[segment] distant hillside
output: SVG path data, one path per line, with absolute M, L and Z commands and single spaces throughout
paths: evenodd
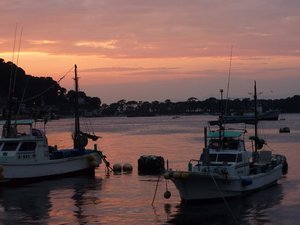
M 11 62 L 5 62 L 4 59 L 0 59 L 0 95 L 2 108 L 4 107 L 8 95 L 10 83 L 12 87 L 11 89 L 13 96 L 19 104 L 17 105 L 22 105 L 22 109 L 28 113 L 38 109 L 55 111 L 56 113 L 63 114 L 70 114 L 73 110 L 73 101 L 74 91 L 68 91 L 50 77 L 38 77 L 27 75 L 25 71 Z M 85 92 L 80 92 L 79 95 L 81 106 L 84 110 L 100 110 L 101 101 L 100 98 L 86 96 Z

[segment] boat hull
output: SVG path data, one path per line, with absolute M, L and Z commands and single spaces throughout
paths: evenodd
M 2 172 L 2 176 L 1 183 L 5 183 L 29 181 L 48 179 L 49 178 L 62 177 L 81 174 L 86 174 L 90 175 L 94 174 L 95 167 L 98 167 L 101 162 L 101 156 L 96 152 L 92 153 L 73 157 L 58 159 L 54 159 L 41 162 L 23 163 L 1 163 Z
M 248 193 L 254 192 L 272 185 L 276 184 L 278 179 L 282 176 L 282 165 L 278 165 L 278 166 L 267 172 L 245 177 L 227 177 L 223 176 L 197 172 L 174 172 L 174 176 L 171 177 L 172 182 L 174 183 L 180 194 L 181 199 L 184 201 L 198 201 L 215 200 L 224 198 L 241 196 Z

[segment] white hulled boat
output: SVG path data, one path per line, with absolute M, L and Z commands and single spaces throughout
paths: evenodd
M 95 144 L 93 149 L 85 149 L 89 138 L 97 140 L 97 136 L 85 133 L 80 130 L 79 118 L 77 106 L 75 107 L 75 131 L 73 134 L 73 138 L 74 146 L 69 149 L 58 149 L 55 147 L 48 146 L 47 138 L 42 130 L 37 129 L 33 127 L 34 120 L 12 120 L 10 115 L 5 121 L 1 121 L 0 123 L 3 127 L 0 139 L 0 184 L 19 182 L 25 182 L 35 180 L 47 179 L 53 177 L 63 177 L 68 175 L 85 174 L 89 175 L 94 174 L 96 168 L 101 164 L 103 156 L 101 151 L 97 150 L 97 146 Z M 77 96 L 78 90 L 77 68 L 75 64 L 75 103 L 78 103 L 78 98 Z
M 287 165 L 286 158 L 281 155 L 272 154 L 272 152 L 263 148 L 265 141 L 257 137 L 257 119 L 255 123 L 255 135 L 249 139 L 252 141 L 252 151 L 247 150 L 245 146 L 245 130 L 225 129 L 221 116 L 217 124 L 220 129 L 207 131 L 205 127 L 205 146 L 199 160 L 190 160 L 188 168 L 188 171 L 178 171 L 168 170 L 165 174 L 165 178 L 171 180 L 179 191 L 182 201 L 208 200 L 223 199 L 221 198 L 240 196 L 246 193 L 257 191 L 268 186 L 276 184 L 278 180 L 282 177 L 282 174 L 287 172 Z M 255 101 L 256 99 L 256 83 L 255 85 Z

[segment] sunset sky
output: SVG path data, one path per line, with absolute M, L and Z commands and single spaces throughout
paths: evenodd
M 258 89 L 263 92 L 260 98 L 286 98 L 300 93 L 300 0 L 154 0 L 148 1 L 140 0 L 0 0 L 0 57 L 7 61 L 11 61 L 17 25 L 17 34 L 14 61 L 16 63 L 20 35 L 21 43 L 18 64 L 29 74 L 35 76 L 50 76 L 57 81 L 77 63 L 80 80 L 80 88 L 89 95 L 101 97 L 102 102 L 109 103 L 122 99 L 147 101 L 171 99 L 173 101 L 181 101 L 193 96 L 203 100 L 210 96 L 219 97 L 219 88 L 226 91 L 229 71 L 231 45 L 233 50 L 229 97 L 234 98 L 250 97 L 248 93 L 253 90 L 253 81 L 257 80 Z M 72 73 L 60 82 L 63 87 L 72 88 Z

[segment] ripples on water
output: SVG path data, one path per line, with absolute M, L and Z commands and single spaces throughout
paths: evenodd
M 19 187 L 0 189 L 0 224 L 121 224 L 245 224 L 297 224 L 300 218 L 299 211 L 300 206 L 299 183 L 300 178 L 299 173 L 300 115 L 285 115 L 286 120 L 282 121 L 261 123 L 264 128 L 262 134 L 267 140 L 269 145 L 275 152 L 284 154 L 288 157 L 289 171 L 287 176 L 282 178 L 278 185 L 241 199 L 229 200 L 229 209 L 223 202 L 197 205 L 183 205 L 173 184 L 162 179 L 160 180 L 154 206 L 151 205 L 157 180 L 157 176 L 137 176 L 137 160 L 140 156 L 149 154 L 160 155 L 169 160 L 169 165 L 174 169 L 187 169 L 187 163 L 189 159 L 198 157 L 203 145 L 203 128 L 207 121 L 214 118 L 207 116 L 192 116 L 175 119 L 168 117 L 134 118 L 103 118 L 89 119 L 95 132 L 103 137 L 98 144 L 112 163 L 132 163 L 135 171 L 131 174 L 125 174 L 105 176 L 105 169 L 103 165 L 97 170 L 95 178 L 78 177 L 40 182 Z M 70 133 L 73 121 L 68 119 L 48 122 L 47 129 L 49 144 L 61 147 L 67 147 L 71 145 L 71 137 Z M 290 126 L 291 134 L 279 134 L 278 129 L 283 126 Z M 172 194 L 170 200 L 163 199 L 163 194 L 167 185 Z M 249 134 L 253 131 L 250 127 Z M 90 127 L 88 124 L 82 127 Z

